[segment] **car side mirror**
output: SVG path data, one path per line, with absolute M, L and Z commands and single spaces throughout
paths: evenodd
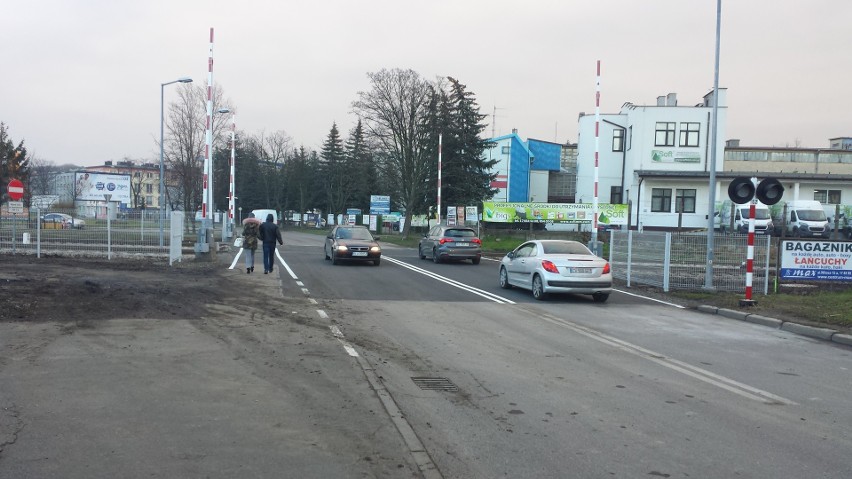
M 506 256 L 510 259 L 513 259 L 515 255 L 514 256 L 514 251 L 509 251 Z
M 381 237 L 376 236 L 375 238 L 374 236 L 374 240 L 378 242 L 379 241 L 381 240 Z

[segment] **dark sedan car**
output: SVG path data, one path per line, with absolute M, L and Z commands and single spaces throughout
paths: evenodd
M 373 237 L 367 227 L 359 225 L 339 225 L 334 227 L 326 237 L 324 248 L 325 260 L 331 260 L 333 264 L 337 264 L 341 261 L 370 261 L 376 266 L 380 265 L 381 255 L 381 248 L 378 243 L 379 237 Z
M 476 231 L 469 227 L 459 226 L 437 225 L 432 228 L 419 242 L 418 246 L 420 259 L 424 259 L 429 255 L 435 263 L 453 260 L 469 260 L 475 265 L 480 263 L 481 257 L 481 241 L 478 237 Z

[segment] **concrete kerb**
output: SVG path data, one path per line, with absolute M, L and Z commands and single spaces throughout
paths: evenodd
M 839 333 L 838 331 L 829 328 L 815 327 L 801 324 L 753 314 L 746 312 L 714 307 L 709 305 L 701 305 L 696 308 L 699 312 L 719 315 L 725 317 L 779 329 L 801 335 L 845 345 L 852 346 L 852 335 Z

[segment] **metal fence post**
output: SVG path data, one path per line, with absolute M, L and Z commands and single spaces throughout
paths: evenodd
M 670 273 L 671 257 L 671 249 L 672 233 L 666 233 L 665 238 L 664 258 L 663 271 L 663 288 L 664 292 L 669 292 Z

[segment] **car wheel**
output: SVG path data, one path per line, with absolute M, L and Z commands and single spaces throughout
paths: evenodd
M 480 257 L 476 257 L 471 259 L 472 263 L 472 264 L 477 265 L 480 263 L 481 259 Z
M 532 293 L 533 297 L 537 300 L 541 300 L 545 299 L 547 295 L 544 291 L 542 280 L 539 275 L 534 275 L 532 282 Z
M 426 255 L 423 252 L 422 248 L 419 245 L 418 248 L 419 258 L 422 260 L 426 259 Z
M 504 289 L 509 289 L 513 286 L 509 283 L 508 276 L 507 272 L 505 267 L 501 267 L 500 270 L 499 277 L 499 281 L 500 287 Z
M 375 266 L 379 266 L 380 264 L 380 259 L 376 259 L 373 261 L 373 265 Z
M 324 258 L 325 260 L 329 260 L 330 258 L 327 251 L 325 247 L 324 248 Z
M 433 247 L 432 254 L 432 258 L 433 262 L 437 264 L 441 262 L 440 256 L 438 254 L 437 249 L 434 249 Z
M 599 303 L 603 303 L 607 301 L 609 297 L 609 294 L 600 293 L 596 293 L 592 295 L 595 302 Z

